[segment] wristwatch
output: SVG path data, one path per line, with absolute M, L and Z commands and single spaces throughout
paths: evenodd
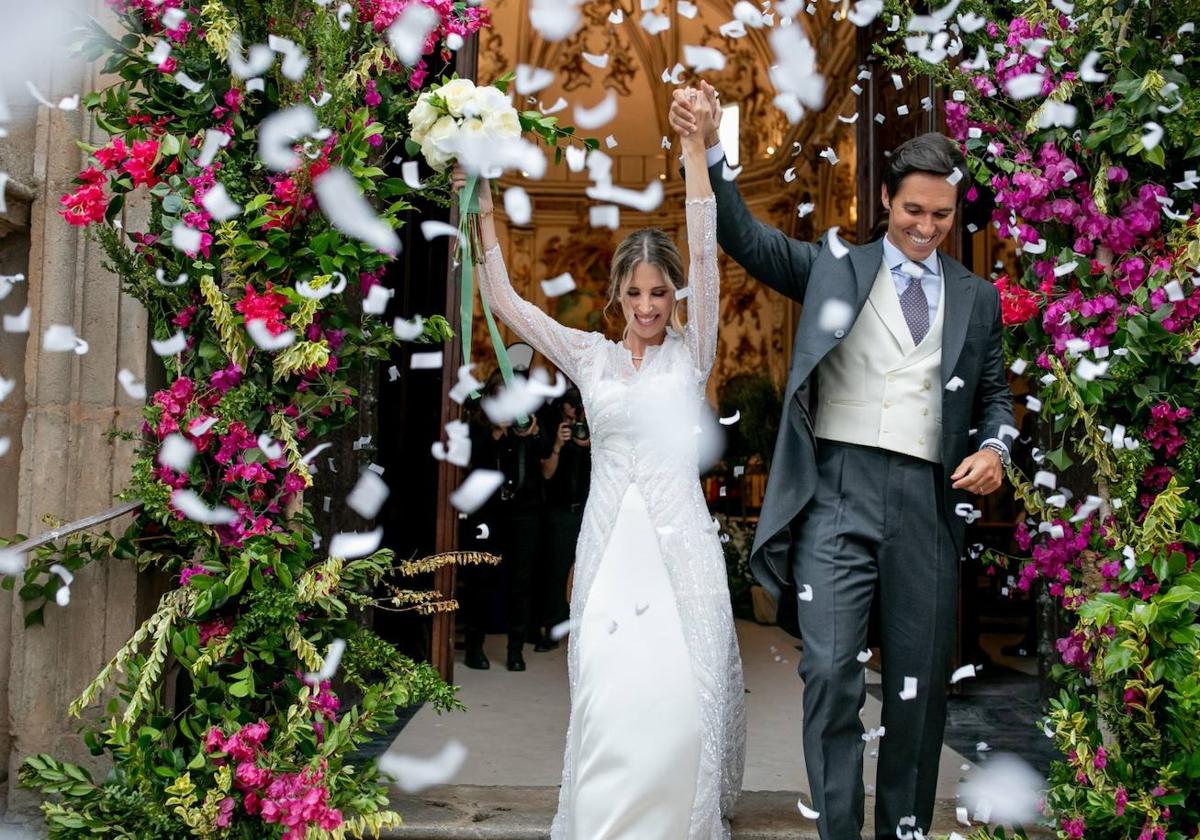
M 997 441 L 993 440 L 989 440 L 982 444 L 981 449 L 988 449 L 995 452 L 999 455 L 1003 466 L 1008 467 L 1011 462 L 1011 457 L 1006 447 Z

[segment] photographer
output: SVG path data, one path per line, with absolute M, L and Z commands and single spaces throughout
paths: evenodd
M 557 642 L 550 638 L 548 630 L 568 619 L 567 582 L 574 559 L 589 487 L 591 466 L 590 435 L 578 389 L 571 388 L 549 407 L 543 418 L 543 434 L 546 439 L 545 456 L 540 464 L 546 485 L 545 539 L 538 579 L 538 589 L 534 619 L 539 622 L 540 632 L 535 642 L 535 652 L 547 651 L 557 647 Z
M 501 573 L 505 579 L 506 607 L 508 632 L 507 667 L 509 671 L 525 671 L 523 649 L 532 620 L 531 611 L 533 575 L 541 553 L 544 497 L 541 460 L 542 448 L 537 417 L 530 416 L 524 421 L 492 423 L 480 410 L 471 425 L 472 451 L 471 468 L 495 469 L 506 477 L 500 488 L 475 515 L 478 524 L 486 524 L 490 532 L 488 541 L 502 558 Z M 472 580 L 478 590 L 464 616 L 467 667 L 481 669 L 490 667 L 483 646 L 487 610 L 484 600 L 490 587 L 485 579 Z M 484 388 L 484 395 L 494 394 L 502 383 L 497 373 Z

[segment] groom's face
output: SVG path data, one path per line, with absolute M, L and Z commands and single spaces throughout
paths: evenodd
M 957 187 L 949 183 L 944 176 L 920 172 L 908 174 L 902 179 L 894 196 L 889 196 L 886 185 L 882 189 L 882 202 L 889 211 L 888 238 L 910 259 L 917 263 L 927 258 L 937 249 L 953 227 L 957 200 Z

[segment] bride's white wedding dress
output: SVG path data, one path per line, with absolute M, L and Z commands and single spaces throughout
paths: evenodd
M 571 609 L 574 626 L 567 645 L 572 702 L 558 812 L 552 827 L 553 840 L 713 840 L 729 836 L 728 820 L 741 787 L 745 744 L 744 689 L 722 549 L 699 483 L 698 442 L 705 385 L 715 357 L 719 298 L 714 198 L 686 202 L 689 248 L 688 323 L 682 335 L 670 330 L 662 345 L 648 347 L 640 369 L 635 367 L 629 350 L 599 334 L 567 328 L 513 292 L 498 245 L 488 250 L 479 266 L 480 288 L 496 314 L 575 382 L 581 392 L 591 431 L 592 475 L 577 553 Z

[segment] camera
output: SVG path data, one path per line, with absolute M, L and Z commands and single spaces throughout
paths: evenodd
M 573 439 L 582 441 L 589 439 L 590 433 L 587 424 L 584 420 L 577 420 L 571 424 L 571 434 Z
M 514 420 L 513 426 L 515 430 L 523 432 L 529 429 L 533 422 L 533 418 L 530 414 Z

